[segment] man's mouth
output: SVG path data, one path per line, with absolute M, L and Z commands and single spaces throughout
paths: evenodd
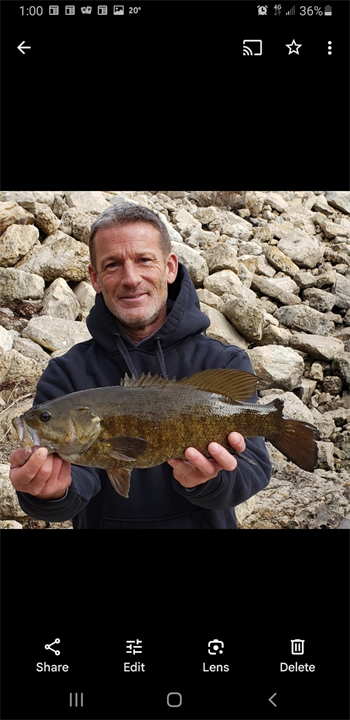
M 137 293 L 139 294 L 124 296 L 123 295 L 120 299 L 124 301 L 129 302 L 136 301 L 146 296 L 147 293 Z

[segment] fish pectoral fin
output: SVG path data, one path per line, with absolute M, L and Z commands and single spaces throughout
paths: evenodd
M 113 438 L 104 441 L 109 455 L 115 459 L 127 462 L 133 461 L 146 450 L 148 444 L 147 441 L 141 438 L 129 436 L 121 436 Z
M 110 481 L 115 491 L 125 498 L 129 498 L 130 482 L 130 478 L 131 472 L 128 468 L 122 467 L 116 467 L 114 468 L 108 468 L 106 471 L 108 475 Z

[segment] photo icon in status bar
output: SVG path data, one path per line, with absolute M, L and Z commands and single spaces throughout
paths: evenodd
M 64 5 L 64 15 L 72 16 L 76 14 L 76 7 L 73 5 Z M 94 10 L 93 6 L 88 5 L 86 6 L 82 6 L 80 9 L 81 14 L 86 15 L 92 15 Z M 108 5 L 97 5 L 97 15 L 104 16 L 108 14 Z M 113 15 L 124 15 L 124 5 L 113 5 Z M 49 5 L 49 15 L 59 15 L 60 11 L 59 5 Z

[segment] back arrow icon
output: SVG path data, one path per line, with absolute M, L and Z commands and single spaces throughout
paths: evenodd
M 273 698 L 275 697 L 277 693 L 275 693 L 269 698 L 269 702 L 270 702 L 276 707 L 277 707 L 276 703 L 273 702 Z
M 24 43 L 26 41 L 22 41 L 17 48 L 18 49 L 23 53 L 21 54 L 25 54 L 25 49 L 31 49 L 31 47 L 29 46 L 25 46 Z

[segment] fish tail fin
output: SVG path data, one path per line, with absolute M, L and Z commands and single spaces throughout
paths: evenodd
M 273 445 L 289 459 L 301 468 L 309 472 L 313 471 L 316 465 L 318 457 L 318 450 L 316 442 L 319 438 L 319 434 L 316 427 L 306 422 L 282 417 L 283 404 L 281 400 L 277 399 L 274 402 L 276 408 L 281 415 L 281 419 L 279 425 L 279 431 L 274 435 L 270 437 L 266 437 Z

